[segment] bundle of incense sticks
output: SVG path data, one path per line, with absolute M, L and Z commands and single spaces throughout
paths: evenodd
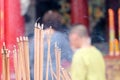
M 18 49 L 16 49 L 15 45 L 14 47 L 13 54 L 14 58 L 13 56 L 14 61 L 13 59 L 14 62 L 15 74 L 15 76 L 16 80 L 22 80 L 20 79 L 25 80 L 30 80 L 30 69 L 29 54 L 29 49 L 28 38 L 26 37 L 20 37 L 18 38 L 17 39 Z
M 57 41 L 55 44 L 55 52 L 54 56 L 55 54 L 56 64 L 56 72 L 53 71 L 53 68 L 52 61 L 50 47 L 51 49 L 51 41 L 52 31 L 52 27 L 50 27 L 49 31 L 46 33 L 47 35 L 48 53 L 47 51 L 47 64 L 46 62 L 47 68 L 45 69 L 47 74 L 43 75 L 43 67 L 44 61 L 43 63 L 44 57 L 44 35 L 43 24 L 41 25 L 37 23 L 35 24 L 35 28 L 34 35 L 35 33 L 34 40 L 34 80 L 43 80 L 43 76 L 47 75 L 46 76 L 46 80 L 50 80 L 49 79 L 48 75 L 51 74 L 52 80 L 71 80 L 69 73 L 65 70 L 66 69 L 61 68 L 61 50 L 57 45 Z M 18 45 L 14 46 L 14 50 L 12 51 L 13 53 L 13 60 L 15 72 L 15 80 L 30 80 L 30 68 L 29 51 L 29 46 L 28 37 L 23 36 L 22 38 L 22 36 L 17 38 L 17 44 Z M 2 68 L 3 74 L 3 79 L 1 80 L 10 80 L 9 59 L 9 53 L 10 53 L 6 48 L 5 44 L 3 44 L 2 53 L 2 62 L 3 70 Z M 50 73 L 49 71 L 50 68 Z
M 2 55 L 2 80 L 10 80 L 10 69 L 9 66 L 10 68 L 9 63 L 9 57 L 10 51 L 8 51 L 8 48 L 7 50 L 4 42 L 3 44 L 2 53 L 1 51 Z
M 34 41 L 34 48 L 35 46 L 34 51 L 34 56 L 35 54 L 34 59 L 34 80 L 43 80 L 43 63 L 44 51 L 44 47 L 43 49 L 44 45 L 44 37 L 43 24 L 42 25 L 35 23 L 35 28 L 34 32 L 35 36 Z
M 16 46 L 14 46 L 13 55 L 13 59 L 14 63 L 13 61 L 14 65 L 15 75 L 16 80 L 20 80 L 22 78 L 17 77 L 21 75 L 17 75 L 21 72 L 20 71 L 18 64 L 18 60 L 17 53 Z
M 69 73 L 63 68 L 61 68 L 61 71 L 63 76 L 63 80 L 72 80 L 71 77 L 70 73 Z
M 51 76 L 52 80 L 71 80 L 71 79 L 68 73 L 65 69 L 63 71 L 61 68 L 61 51 L 58 47 L 56 42 L 55 45 L 55 50 L 56 66 L 56 74 L 53 70 L 51 55 L 50 50 L 51 46 L 50 48 L 51 44 L 51 38 L 52 32 L 51 34 L 52 28 L 53 27 L 50 27 L 48 32 L 46 34 L 43 29 L 43 23 L 41 26 L 39 23 L 35 23 L 34 36 L 35 34 L 34 39 L 34 48 L 35 46 L 34 51 L 34 80 L 43 80 L 43 75 L 44 77 L 43 72 L 43 68 L 44 70 L 43 66 L 44 62 L 43 64 L 44 54 L 44 47 L 43 49 L 44 45 L 43 47 L 44 43 L 44 32 L 47 36 L 48 51 L 47 54 L 47 62 L 46 64 L 47 66 L 45 70 L 46 70 L 46 78 L 44 79 L 49 80 L 49 74 L 51 74 Z
M 61 50 L 57 45 L 57 43 L 55 43 L 55 50 L 56 64 L 56 78 L 57 76 L 56 80 L 72 80 L 70 75 L 67 71 L 66 69 L 65 71 L 65 69 L 61 67 Z

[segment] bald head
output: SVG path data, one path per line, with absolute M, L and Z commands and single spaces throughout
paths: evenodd
M 74 33 L 78 35 L 80 36 L 78 37 L 88 37 L 88 32 L 86 26 L 85 26 L 81 24 L 79 25 L 73 26 L 73 27 L 70 32 L 71 34 Z
M 89 38 L 88 32 L 86 26 L 80 24 L 80 25 L 73 26 L 73 28 L 71 29 L 69 37 L 71 45 L 72 46 L 76 48 L 80 48 L 83 44 L 83 43 L 87 43 Z

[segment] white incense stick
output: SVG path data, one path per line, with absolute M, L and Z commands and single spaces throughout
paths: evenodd
M 20 45 L 21 47 L 19 38 L 17 38 L 18 51 L 17 49 L 18 53 L 17 56 L 18 54 L 17 58 L 18 56 L 17 61 L 18 73 L 18 77 L 17 75 L 18 80 L 21 80 L 22 76 L 22 72 L 21 63 L 22 65 L 21 58 L 21 52 Z
M 43 24 L 40 26 L 39 24 L 40 28 L 41 26 L 39 34 L 41 36 L 40 40 L 40 44 L 39 44 L 41 49 L 40 50 L 40 54 L 39 52 L 40 56 L 39 59 L 40 57 L 40 79 L 38 80 L 43 80 L 43 65 L 44 61 L 43 63 L 44 55 L 44 37 Z
M 61 51 L 58 47 L 56 42 L 55 44 L 55 50 L 56 62 L 56 70 L 57 80 L 60 80 L 60 61 Z
M 34 34 L 35 35 L 34 38 L 34 80 L 37 80 L 37 74 L 36 76 L 37 72 L 36 74 L 37 70 L 37 23 L 35 23 Z
M 9 60 L 10 56 L 9 58 L 10 52 L 11 51 L 7 51 L 6 57 L 7 61 L 6 59 L 7 67 L 7 80 L 10 80 L 10 58 Z
M 23 39 L 24 38 L 20 37 L 20 54 L 21 64 L 22 76 L 23 80 L 26 80 L 25 67 L 25 65 L 24 60 L 25 62 L 24 55 L 24 51 L 23 46 L 24 48 L 23 43 Z
M 48 48 L 47 58 L 47 62 L 46 75 L 46 80 L 48 80 L 49 71 L 49 67 L 50 55 L 50 48 L 51 44 L 50 46 L 51 38 L 51 29 L 50 27 L 48 34 L 47 32 L 47 36 Z M 52 67 L 52 66 L 51 65 L 51 67 Z
M 30 67 L 29 58 L 29 49 L 28 38 L 27 37 L 23 37 L 24 39 L 24 50 L 25 54 L 24 52 L 25 60 L 26 64 L 25 62 L 26 66 L 25 67 L 26 73 L 26 79 L 29 80 L 30 80 L 30 70 L 29 65 Z
M 6 75 L 6 67 L 5 58 L 4 49 L 2 49 L 2 79 L 5 80 L 6 80 L 7 76 Z
M 34 80 L 39 80 L 40 75 L 38 74 L 40 73 L 39 70 L 40 66 L 39 61 L 39 57 L 40 53 L 39 55 L 40 51 L 40 44 L 39 46 L 40 42 L 39 44 L 40 40 L 39 42 L 40 35 L 39 34 L 40 30 L 38 28 L 38 24 L 36 22 L 35 27 L 35 34 L 34 47 L 35 47 L 34 50 L 35 51 L 34 54 L 35 54 L 34 59 Z
M 19 80 L 18 77 L 18 71 L 19 71 L 18 67 L 17 63 L 18 65 L 17 61 L 18 62 L 17 58 L 17 54 L 16 47 L 14 45 L 13 56 L 14 56 L 13 59 L 14 63 L 15 75 L 15 79 L 18 80 Z

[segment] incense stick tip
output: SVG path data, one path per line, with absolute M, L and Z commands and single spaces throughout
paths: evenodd
M 23 40 L 26 41 L 26 37 L 24 36 L 23 35 Z
M 50 26 L 50 29 L 52 29 L 52 26 Z
M 4 52 L 4 50 L 2 48 L 1 51 L 2 55 Z
M 24 40 L 23 39 L 22 35 L 21 37 L 20 35 L 20 41 Z
M 13 47 L 16 48 L 15 44 Z
M 39 22 L 38 25 L 39 30 L 41 27 Z
M 18 37 L 16 38 L 17 42 L 19 42 L 19 38 Z
M 38 24 L 37 23 L 37 21 L 34 25 L 36 29 Z
M 5 42 L 3 42 L 3 46 L 5 46 Z
M 15 51 L 15 50 L 12 51 L 14 55 Z
M 12 51 L 8 50 L 8 54 L 9 53 Z
M 26 41 L 28 41 L 28 37 L 26 37 Z
M 10 55 L 10 50 L 8 50 L 8 52 L 6 56 L 7 57 L 11 56 Z
M 59 43 L 55 42 L 55 48 L 58 48 L 58 44 Z
M 44 24 L 41 24 L 41 28 L 43 29 L 44 28 Z

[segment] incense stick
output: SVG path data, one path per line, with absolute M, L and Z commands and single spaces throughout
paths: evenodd
M 66 80 L 72 80 L 70 77 L 70 76 L 67 71 L 63 68 L 61 68 L 62 73 L 65 79 Z
M 47 32 L 47 36 L 48 48 L 47 58 L 47 62 L 46 75 L 46 80 L 48 80 L 49 71 L 49 67 L 50 55 L 50 48 L 51 44 L 50 46 L 51 38 L 51 29 L 50 27 L 48 34 Z M 51 67 L 52 67 L 52 66 L 51 65 Z
M 49 59 L 50 63 L 50 68 L 52 79 L 55 79 L 53 78 L 57 79 L 57 77 L 53 70 L 52 65 L 51 54 L 50 57 L 50 61 Z
M 9 59 L 10 51 L 7 51 L 6 57 L 7 61 L 6 59 L 7 69 L 7 80 L 10 80 L 10 60 Z
M 34 80 L 40 80 L 40 61 L 39 63 L 40 58 L 39 60 L 40 54 L 40 41 L 38 40 L 42 40 L 40 38 L 40 29 L 38 28 L 40 28 L 36 22 L 35 27 L 35 39 L 34 43 L 35 51 L 34 49 L 35 53 L 34 51 L 35 56 L 34 61 L 35 61 L 34 64 Z
M 61 80 L 65 80 L 64 76 L 61 74 L 60 77 L 61 75 Z
M 36 47 L 37 43 L 37 23 L 35 23 L 34 34 L 35 34 L 34 39 L 34 80 L 37 80 L 37 74 L 36 76 L 37 72 L 36 74 L 37 70 L 37 45 Z
M 56 70 L 57 80 L 60 80 L 60 62 L 61 58 L 60 60 L 61 52 L 61 51 L 58 47 L 56 42 L 55 46 L 55 50 L 56 62 Z
M 26 80 L 25 67 L 25 65 L 24 60 L 25 62 L 24 55 L 24 51 L 23 46 L 24 48 L 23 43 L 23 37 L 20 37 L 20 54 L 21 64 L 22 76 L 23 80 Z
M 40 32 L 39 30 L 40 39 L 39 37 L 40 41 L 40 45 L 39 43 L 40 47 L 39 50 L 40 48 L 40 53 L 39 53 L 40 55 L 39 59 L 40 57 L 40 79 L 38 80 L 43 80 L 43 63 L 44 51 L 44 37 L 43 24 L 40 26 L 40 24 L 38 25 L 40 28 Z
M 23 37 L 24 39 L 24 52 L 25 56 L 24 54 L 25 58 L 25 63 L 26 61 L 25 65 L 26 64 L 25 68 L 26 72 L 26 79 L 29 80 L 30 80 L 30 70 L 29 65 L 30 67 L 29 58 L 29 50 L 28 37 Z
M 22 75 L 21 63 L 22 65 L 21 58 L 21 54 L 20 56 L 21 52 L 20 48 L 21 44 L 20 46 L 20 41 L 18 37 L 17 39 L 18 51 L 17 49 L 18 53 L 17 56 L 18 54 L 17 58 L 18 57 L 17 61 L 18 73 L 18 77 L 17 75 L 18 79 L 19 80 L 21 80 L 22 76 L 21 73 Z
M 3 75 L 3 80 L 7 80 L 7 77 L 6 72 L 7 74 L 6 67 L 6 53 L 5 48 L 6 50 L 5 43 L 3 43 L 3 47 L 1 53 L 2 51 L 2 75 L 3 73 L 2 77 Z
M 17 80 L 21 80 L 19 79 L 18 79 L 18 75 L 19 69 L 17 63 L 18 65 L 17 61 L 18 63 L 17 56 L 16 46 L 14 46 L 13 55 L 14 56 L 13 59 L 14 63 L 15 75 L 15 79 Z
M 36 59 L 37 65 L 36 63 L 37 67 L 36 65 L 37 72 L 36 70 L 36 76 L 37 80 L 40 80 L 40 40 L 39 42 L 40 38 L 40 33 L 39 35 L 40 31 L 39 23 L 37 28 L 36 35 L 37 35 L 36 42 L 37 42 L 36 46 L 37 50 L 36 52 L 37 56 Z

